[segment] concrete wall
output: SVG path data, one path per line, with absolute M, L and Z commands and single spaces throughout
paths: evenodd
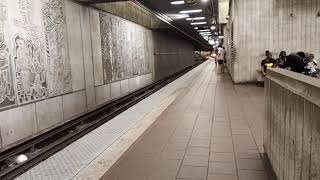
M 266 116 L 264 128 L 264 145 L 265 151 L 269 158 L 274 171 L 279 180 L 286 179 L 313 180 L 320 179 L 320 92 L 320 82 L 316 79 L 289 71 L 281 69 L 274 69 L 270 71 L 269 75 L 266 79 L 265 86 Z
M 72 1 L 56 0 L 36 0 L 26 1 L 12 0 L 0 2 L 1 7 L 5 9 L 0 16 L 0 132 L 0 151 L 31 138 L 104 105 L 113 99 L 152 83 L 157 72 L 163 72 L 167 70 L 156 67 L 154 61 L 154 48 L 159 43 L 153 39 L 153 33 L 150 29 L 99 10 L 90 7 L 86 7 Z M 168 65 L 176 66 L 175 71 L 192 64 L 192 57 L 188 57 L 188 61 L 184 62 L 180 59 L 171 59 Z M 171 45 L 169 50 L 184 47 L 183 54 L 191 55 L 194 51 L 183 40 Z M 164 46 L 162 50 L 167 53 L 169 47 Z M 173 73 L 169 69 L 167 73 Z
M 156 80 L 160 79 L 170 74 L 177 72 L 179 69 L 187 67 L 194 64 L 195 57 L 194 48 L 191 43 L 189 43 L 173 34 L 170 34 L 169 32 L 153 31 L 153 41 L 157 43 L 154 44 L 154 63 L 155 73 L 154 75 Z
M 256 81 L 256 70 L 260 69 L 260 65 L 261 61 L 264 57 L 264 53 L 267 49 L 273 52 L 274 57 L 278 57 L 281 50 L 284 50 L 290 53 L 293 52 L 303 51 L 315 53 L 318 58 L 320 55 L 320 38 L 320 18 L 318 15 L 320 8 L 320 3 L 316 0 L 233 0 L 231 10 L 231 19 L 230 23 L 233 23 L 235 60 L 234 64 L 233 64 L 228 67 L 234 69 L 233 80 L 238 83 L 243 82 Z

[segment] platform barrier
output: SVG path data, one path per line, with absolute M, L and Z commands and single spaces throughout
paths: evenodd
M 275 68 L 269 71 L 265 81 L 265 96 L 266 106 L 264 130 L 264 149 L 275 175 L 279 180 L 286 179 L 292 180 L 296 179 L 303 180 L 320 180 L 320 80 L 282 69 Z

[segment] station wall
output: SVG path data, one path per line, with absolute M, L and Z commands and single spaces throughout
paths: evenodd
M 174 64 L 177 68 L 166 72 L 154 64 L 163 62 L 154 57 L 154 47 L 159 47 L 153 31 L 147 28 L 121 18 L 90 7 L 86 7 L 72 1 L 58 0 L 32 0 L 28 1 L 10 0 L 2 0 L 0 4 L 1 8 L 0 14 L 0 151 L 31 138 L 104 105 L 111 100 L 151 83 L 157 78 L 165 76 L 160 73 L 168 75 L 194 63 L 193 56 L 189 56 L 194 52 L 192 46 L 182 40 L 177 41 L 169 47 L 182 49 L 180 56 L 185 55 L 185 63 L 182 59 L 170 58 L 169 64 Z M 160 51 L 167 51 L 167 47 L 163 46 Z
M 320 13 L 320 3 L 316 0 L 237 0 L 233 0 L 230 11 L 231 15 L 229 21 L 228 33 L 231 35 L 232 29 L 233 27 L 234 62 L 228 66 L 232 69 L 232 79 L 237 83 L 256 81 L 256 70 L 260 69 L 260 63 L 265 57 L 265 51 L 269 50 L 273 53 L 273 57 L 278 58 L 280 51 L 284 50 L 289 53 L 301 51 L 309 52 L 315 54 L 318 59 L 320 56 Z M 232 41 L 229 41 L 229 47 Z

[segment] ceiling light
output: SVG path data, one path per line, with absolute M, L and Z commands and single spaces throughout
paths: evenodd
M 219 39 L 223 39 L 225 37 L 223 36 L 219 36 Z
M 217 28 L 214 26 L 209 27 L 212 29 L 210 30 L 215 30 Z
M 196 17 L 192 18 L 187 18 L 186 20 L 190 21 L 191 20 L 204 20 L 206 18 L 204 17 Z
M 196 30 L 200 29 L 198 27 L 194 27 L 195 31 Z
M 208 0 L 201 0 L 201 2 L 208 2 Z
M 199 34 L 211 34 L 211 32 L 199 32 Z
M 183 1 L 172 1 L 171 4 L 174 5 L 180 5 L 186 3 Z
M 187 14 L 167 14 L 165 15 L 174 20 L 189 18 L 188 17 L 190 16 Z
M 197 30 L 200 32 L 210 32 L 210 30 L 208 29 L 205 29 L 201 30 Z
M 194 10 L 188 10 L 178 12 L 181 14 L 196 13 L 202 12 L 202 9 L 196 9 Z
M 194 22 L 189 24 L 193 25 L 200 25 L 207 24 L 207 22 Z

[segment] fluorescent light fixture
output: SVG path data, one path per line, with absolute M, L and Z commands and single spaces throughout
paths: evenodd
M 166 14 L 166 16 L 173 20 L 184 19 L 189 17 L 189 15 L 187 14 Z
M 202 9 L 196 9 L 194 10 L 186 10 L 178 12 L 181 14 L 196 13 L 202 12 Z
M 196 17 L 192 18 L 187 18 L 186 20 L 190 21 L 191 20 L 204 20 L 206 18 L 204 17 Z
M 199 32 L 199 34 L 211 34 L 211 32 Z
M 201 32 L 198 34 L 211 34 L 211 32 Z
M 209 29 L 206 29 L 202 30 L 197 30 L 200 32 L 210 32 L 210 30 Z
M 186 3 L 183 1 L 172 1 L 171 4 L 174 5 L 180 5 Z
M 200 25 L 207 24 L 207 22 L 194 22 L 189 24 L 193 25 Z

